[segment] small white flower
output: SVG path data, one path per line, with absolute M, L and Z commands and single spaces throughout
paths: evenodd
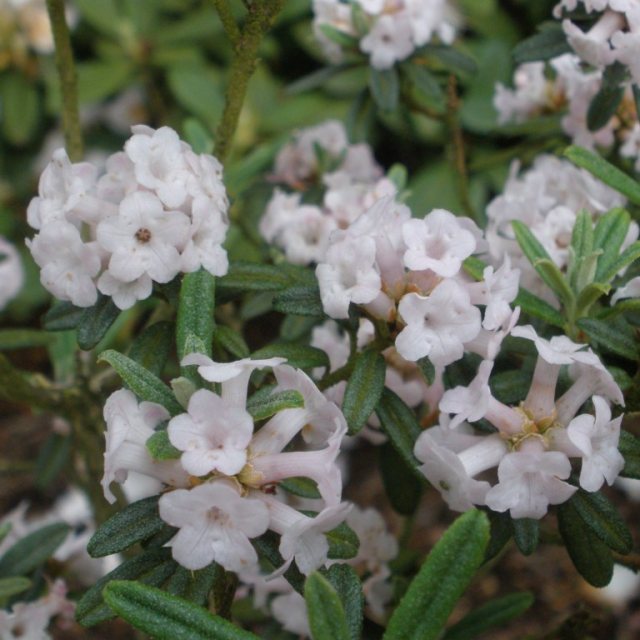
M 412 27 L 410 19 L 406 13 L 396 15 L 383 15 L 377 19 L 374 25 L 368 33 L 360 42 L 360 47 L 362 51 L 370 55 L 371 65 L 375 68 L 381 70 L 387 69 L 393 66 L 395 62 L 406 58 L 414 51 L 414 45 L 412 41 Z
M 133 393 L 127 390 L 122 389 L 111 394 L 104 407 L 104 417 L 107 427 L 104 460 L 104 475 L 101 483 L 106 499 L 111 503 L 115 502 L 115 497 L 109 487 L 113 480 L 121 484 L 125 482 L 129 471 L 135 471 L 158 479 L 171 486 L 186 486 L 188 482 L 188 475 L 177 460 L 157 461 L 153 460 L 146 447 L 146 442 L 154 433 L 154 428 L 161 422 L 169 418 L 168 412 L 158 404 L 147 402 L 138 403 Z
M 452 277 L 459 272 L 463 260 L 471 255 L 476 250 L 476 243 L 473 234 L 462 227 L 454 215 L 444 209 L 435 209 L 426 216 L 423 220 L 413 219 L 407 221 L 403 224 L 402 231 L 407 248 L 404 257 L 404 264 L 411 270 L 417 271 L 429 269 L 443 277 Z
M 116 278 L 108 271 L 104 271 L 99 278 L 97 282 L 97 287 L 100 292 L 104 294 L 112 297 L 114 303 L 118 308 L 123 310 L 131 308 L 139 300 L 147 299 L 151 294 L 153 289 L 153 282 L 149 275 L 145 273 L 133 281 L 128 282 L 124 282 Z
M 344 236 L 339 242 L 332 243 L 327 250 L 324 261 L 315 268 L 318 281 L 324 310 L 330 317 L 338 319 L 348 318 L 349 303 L 363 304 L 371 302 L 379 295 L 381 284 L 380 276 L 376 268 L 376 245 L 373 238 Z
M 477 421 L 484 417 L 487 412 L 492 397 L 488 382 L 493 366 L 493 361 L 485 360 L 479 366 L 478 373 L 468 387 L 458 386 L 445 392 L 439 404 L 440 411 L 455 415 L 448 426 L 452 429 L 466 421 Z
M 434 289 L 430 296 L 424 297 L 413 293 L 405 295 L 400 302 L 398 310 L 407 326 L 401 332 L 396 339 L 395 345 L 401 356 L 411 361 L 415 361 L 427 355 L 436 367 L 443 367 L 461 358 L 464 351 L 464 342 L 472 340 L 479 332 L 481 327 L 480 311 L 470 303 L 468 294 L 459 284 L 452 280 L 445 280 Z
M 290 593 L 276 596 L 271 603 L 271 610 L 275 619 L 282 625 L 284 630 L 303 637 L 311 637 L 311 631 L 309 626 L 306 602 L 303 596 L 297 592 L 292 590 Z
M 546 514 L 549 504 L 560 504 L 567 501 L 578 488 L 563 481 L 568 478 L 571 472 L 571 465 L 567 455 L 558 451 L 544 451 L 542 443 L 532 442 L 523 444 L 520 450 L 505 455 L 498 467 L 499 483 L 486 494 L 486 504 L 494 511 L 503 512 L 509 510 L 512 518 L 531 518 L 540 519 Z
M 68 300 L 78 307 L 90 307 L 97 301 L 97 291 L 94 280 L 101 268 L 101 260 L 96 243 L 84 243 L 77 228 L 68 222 L 60 222 L 55 224 L 47 224 L 32 240 L 27 242 L 35 261 L 41 268 L 40 279 L 43 286 L 60 300 Z
M 125 282 L 131 282 L 146 273 L 155 281 L 161 283 L 169 282 L 180 270 L 180 256 L 177 248 L 181 248 L 187 239 L 189 231 L 189 221 L 186 215 L 178 211 L 165 211 L 159 199 L 151 193 L 139 191 L 126 196 L 120 204 L 118 216 L 105 219 L 97 226 L 97 241 L 102 248 L 111 253 L 108 269 L 114 277 Z
M 618 448 L 622 415 L 611 421 L 611 410 L 605 399 L 599 396 L 594 396 L 595 417 L 585 414 L 579 416 L 573 419 L 567 427 L 567 435 L 572 444 L 578 448 L 582 456 L 582 464 L 579 482 L 581 487 L 590 492 L 598 491 L 605 481 L 611 486 L 624 466 L 624 459 Z
M 163 495 L 159 502 L 160 517 L 170 525 L 180 529 L 167 545 L 171 547 L 173 558 L 186 569 L 197 570 L 203 568 L 215 561 L 229 571 L 245 571 L 254 568 L 257 562 L 257 554 L 249 540 L 265 532 L 269 524 L 269 511 L 262 500 L 249 497 L 242 497 L 235 485 L 225 480 L 214 480 L 197 486 L 190 490 L 179 489 Z
M 227 404 L 221 397 L 205 389 L 200 389 L 193 394 L 189 401 L 187 413 L 176 416 L 170 420 L 168 427 L 169 439 L 176 448 L 184 452 L 181 457 L 181 462 L 186 471 L 195 476 L 203 476 L 215 471 L 231 476 L 239 472 L 244 467 L 247 457 L 247 448 L 253 432 L 253 420 L 245 410 L 237 406 Z
M 0 311 L 17 295 L 22 288 L 25 276 L 20 255 L 14 246 L 0 235 Z

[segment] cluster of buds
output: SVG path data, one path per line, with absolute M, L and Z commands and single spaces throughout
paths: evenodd
M 202 354 L 190 354 L 183 359 L 182 366 L 197 365 L 200 376 L 205 380 L 219 385 L 220 393 L 204 388 L 196 390 L 187 398 L 182 397 L 187 412 L 171 417 L 163 406 L 148 402 L 139 403 L 129 390 L 119 390 L 111 395 L 104 408 L 104 416 L 107 423 L 104 486 L 105 495 L 111 502 L 115 499 L 109 488 L 112 481 L 125 482 L 129 470 L 156 478 L 169 488 L 159 500 L 160 517 L 179 530 L 169 544 L 177 562 L 189 569 L 200 569 L 215 561 L 231 571 L 256 571 L 257 555 L 249 540 L 271 530 L 281 535 L 280 550 L 285 563 L 277 572 L 284 572 L 294 559 L 301 572 L 308 574 L 327 562 L 328 543 L 324 533 L 333 529 L 348 516 L 350 505 L 341 501 L 342 479 L 336 460 L 346 428 L 345 418 L 336 405 L 326 399 L 307 375 L 285 364 L 283 358 L 217 363 Z M 293 393 L 301 402 L 276 412 L 257 429 L 247 404 L 249 378 L 255 369 L 272 368 L 277 384 L 272 394 Z M 305 515 L 288 504 L 276 490 L 278 483 L 292 477 L 310 478 L 317 484 L 322 508 L 315 516 Z M 165 433 L 176 457 L 153 458 L 148 440 L 159 433 L 155 429 L 168 421 Z M 299 440 L 307 445 L 300 451 L 290 449 Z
M 265 240 L 283 250 L 288 261 L 297 264 L 306 265 L 322 260 L 326 252 L 331 231 L 346 227 L 377 200 L 386 195 L 396 195 L 396 185 L 384 176 L 380 166 L 376 163 L 369 144 L 349 144 L 344 124 L 332 120 L 297 132 L 291 142 L 283 147 L 276 158 L 272 180 L 290 190 L 275 189 L 258 227 Z M 322 190 L 321 201 L 311 201 L 311 196 Z
M 453 510 L 464 511 L 476 505 L 485 505 L 497 512 L 509 511 L 513 518 L 543 518 L 549 506 L 566 502 L 578 488 L 567 482 L 572 472 L 571 458 L 580 461 L 579 485 L 587 492 L 599 491 L 605 481 L 611 485 L 624 466 L 624 460 L 618 450 L 621 416 L 612 420 L 609 403 L 623 404 L 622 392 L 595 353 L 563 335 L 547 340 L 539 337 L 531 325 L 513 328 L 510 335 L 534 342 L 538 355 L 532 382 L 524 401 L 516 408 L 503 404 L 492 395 L 488 382 L 494 363 L 489 359 L 483 361 L 476 376 L 468 387 L 459 386 L 445 392 L 440 404 L 441 415 L 440 424 L 422 433 L 415 444 L 414 453 L 423 464 L 421 470 Z M 557 383 L 562 365 L 569 365 L 569 374 L 574 382 L 557 398 Z M 469 425 L 484 419 L 496 429 L 492 434 L 479 435 Z M 497 467 L 496 484 L 476 477 Z M 590 398 L 595 409 L 595 417 L 589 413 L 576 414 Z
M 168 283 L 179 273 L 195 271 L 202 267 L 215 276 L 224 275 L 229 267 L 226 252 L 222 247 L 228 227 L 228 201 L 222 179 L 222 167 L 215 157 L 205 154 L 197 154 L 168 126 L 155 130 L 143 125 L 136 125 L 122 152 L 111 155 L 106 162 L 106 173 L 99 178 L 97 167 L 87 162 L 71 164 L 64 150 L 58 150 L 40 178 L 38 196 L 32 199 L 27 212 L 28 223 L 39 232 L 28 244 L 34 259 L 41 269 L 41 281 L 44 287 L 60 300 L 67 300 L 80 307 L 92 306 L 97 300 L 98 291 L 111 297 L 120 310 L 128 308 L 151 295 L 153 283 Z
M 368 55 L 372 66 L 377 69 L 388 69 L 397 62 L 406 59 L 417 49 L 437 39 L 448 45 L 454 40 L 460 22 L 459 15 L 450 0 L 352 0 L 345 2 L 338 0 L 314 0 L 314 32 L 328 59 L 335 64 L 341 62 L 345 53 L 339 43 L 352 38 L 354 47 Z M 332 37 L 333 32 L 338 32 L 341 37 Z

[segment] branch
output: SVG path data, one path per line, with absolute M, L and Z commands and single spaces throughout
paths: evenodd
M 72 162 L 80 161 L 83 156 L 83 143 L 79 117 L 77 81 L 77 77 L 68 27 L 66 23 L 64 0 L 46 0 L 55 46 L 55 58 L 60 82 L 62 101 L 62 118 L 67 152 Z
M 234 58 L 231 65 L 230 74 L 225 99 L 225 108 L 216 135 L 215 154 L 222 163 L 228 156 L 246 94 L 249 81 L 258 63 L 258 50 L 264 36 L 269 31 L 276 17 L 284 4 L 285 0 L 255 0 L 250 6 L 247 18 L 239 37 L 234 46 Z
M 234 48 L 235 48 L 241 36 L 241 34 L 230 8 L 228 0 L 211 0 L 212 3 L 218 14 L 226 34 Z

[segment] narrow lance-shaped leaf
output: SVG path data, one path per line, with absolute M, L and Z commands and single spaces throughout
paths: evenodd
M 630 215 L 626 210 L 620 208 L 616 208 L 611 210 L 599 218 L 594 229 L 594 249 L 601 251 L 596 268 L 595 280 L 602 283 L 602 274 L 607 271 L 610 265 L 618 259 L 621 248 L 627 235 L 631 220 Z
M 598 319 L 588 318 L 584 318 L 577 321 L 578 326 L 589 338 L 597 343 L 604 349 L 620 356 L 626 359 L 635 360 L 638 358 L 638 348 L 631 327 L 619 317 L 615 324 Z
M 98 362 L 104 361 L 111 365 L 130 389 L 142 400 L 158 403 L 163 406 L 173 415 L 183 412 L 182 408 L 175 398 L 169 387 L 141 365 L 120 353 L 113 350 L 106 350 L 99 355 Z
M 159 518 L 158 503 L 159 496 L 152 496 L 127 505 L 123 510 L 117 513 L 98 528 L 89 541 L 87 548 L 88 553 L 93 557 L 101 557 L 120 552 L 139 542 L 146 540 L 160 531 L 166 524 Z
M 304 398 L 297 390 L 286 390 L 279 392 L 271 392 L 267 394 L 258 392 L 249 398 L 247 405 L 247 410 L 256 421 L 264 420 L 286 409 L 304 407 Z
M 174 326 L 172 322 L 157 322 L 145 328 L 135 339 L 132 344 L 128 356 L 134 360 L 155 375 L 159 376 L 162 372 L 173 347 Z
M 89 350 L 96 346 L 105 335 L 122 311 L 116 306 L 111 297 L 100 294 L 97 303 L 92 307 L 86 309 L 83 313 L 77 327 L 77 336 L 78 344 L 82 350 Z
M 215 326 L 214 314 L 215 310 L 215 280 L 213 276 L 202 268 L 196 272 L 185 274 L 181 285 L 177 315 L 176 342 L 179 360 L 192 353 L 201 353 L 211 358 L 213 334 Z M 190 367 L 182 367 L 182 375 L 188 378 L 197 378 L 194 369 Z
M 521 553 L 527 556 L 532 554 L 537 548 L 539 537 L 539 521 L 531 518 L 522 518 L 512 520 L 513 533 L 516 544 Z
M 625 89 L 623 83 L 627 74 L 627 67 L 620 62 L 616 62 L 607 66 L 603 72 L 601 85 L 599 91 L 592 99 L 587 112 L 587 125 L 590 131 L 597 131 L 606 125 L 614 115 L 624 95 Z
M 398 105 L 400 93 L 400 85 L 397 71 L 393 68 L 382 70 L 378 70 L 372 67 L 369 71 L 369 86 L 373 97 L 379 109 L 383 111 L 394 111 Z
M 376 351 L 368 348 L 357 357 L 353 371 L 347 383 L 342 406 L 342 410 L 347 421 L 350 435 L 358 433 L 362 428 L 374 410 L 382 394 L 385 382 L 386 364 L 384 358 Z
M 564 155 L 572 162 L 579 167 L 584 168 L 597 178 L 615 190 L 626 196 L 629 200 L 635 204 L 640 204 L 640 184 L 632 178 L 605 160 L 597 154 L 576 146 L 570 146 L 564 151 Z
M 364 598 L 360 581 L 356 572 L 351 566 L 342 563 L 338 563 L 331 566 L 324 574 L 337 593 L 344 608 L 348 627 L 349 629 L 351 640 L 361 640 L 362 632 Z
M 307 579 L 305 583 L 304 592 L 308 615 L 309 623 L 313 640 L 350 640 L 350 636 L 345 613 L 337 593 L 329 581 L 318 572 L 313 572 Z
M 573 505 L 571 500 L 558 506 L 558 527 L 568 553 L 574 565 L 580 574 L 592 585 L 596 587 L 604 587 L 610 582 L 613 572 L 613 559 L 610 549 L 585 524 Z
M 26 575 L 44 563 L 62 543 L 70 531 L 69 526 L 63 523 L 56 523 L 44 527 L 22 538 L 6 551 L 0 560 L 0 577 L 20 575 Z
M 510 594 L 493 600 L 475 609 L 465 616 L 460 622 L 448 629 L 442 640 L 473 640 L 488 629 L 499 627 L 514 618 L 525 612 L 535 602 L 532 594 L 528 592 Z
M 605 268 L 602 270 L 601 279 L 604 282 L 608 282 L 614 278 L 621 270 L 627 268 L 632 263 L 639 259 L 640 259 L 640 242 L 636 241 L 628 247 L 614 260 Z
M 290 287 L 274 296 L 273 301 L 273 308 L 281 313 L 316 317 L 324 317 L 324 312 L 319 289 L 317 285 L 299 285 Z
M 130 581 L 119 580 L 110 582 L 104 589 L 104 599 L 115 612 L 136 628 L 152 636 L 157 640 L 258 640 L 258 636 L 239 628 L 221 617 L 210 614 L 207 610 L 188 601 L 156 588 Z
M 14 576 L 0 579 L 0 603 L 4 603 L 9 598 L 25 591 L 30 587 L 32 583 L 30 579 L 19 576 Z
M 458 518 L 445 533 L 430 553 L 393 614 L 383 637 L 384 640 L 433 640 L 440 635 L 453 608 L 482 563 L 489 538 L 489 524 L 486 514 L 476 510 L 470 510 Z

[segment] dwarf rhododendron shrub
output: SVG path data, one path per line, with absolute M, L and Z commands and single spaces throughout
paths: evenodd
M 640 4 L 631 0 L 567 0 L 551 3 L 477 3 L 459 0 L 271 0 L 149 3 L 46 0 L 47 22 L 40 2 L 0 1 L 0 398 L 6 439 L 0 521 L 0 638 L 119 637 L 349 640 L 496 637 L 622 637 L 632 627 L 619 577 L 622 566 L 634 567 L 634 481 L 640 480 L 640 433 L 637 426 L 640 307 L 638 63 L 636 48 Z M 586 593 L 594 616 L 575 616 Z

